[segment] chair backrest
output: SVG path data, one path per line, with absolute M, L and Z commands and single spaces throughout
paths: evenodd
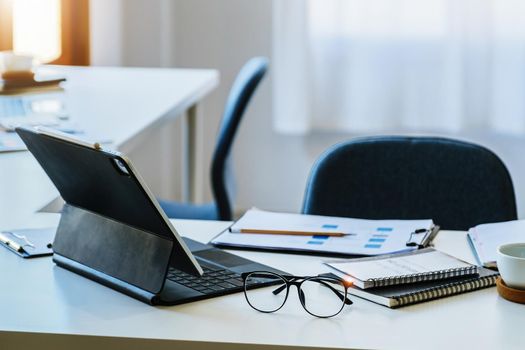
M 235 80 L 229 94 L 220 126 L 219 127 L 218 138 L 212 159 L 211 174 L 211 183 L 217 208 L 218 216 L 220 220 L 232 220 L 232 194 L 228 184 L 231 172 L 229 159 L 230 153 L 235 137 L 237 131 L 246 108 L 256 88 L 266 73 L 268 65 L 268 60 L 263 57 L 256 57 L 251 59 L 242 67 Z
M 431 218 L 445 230 L 464 230 L 481 223 L 513 220 L 517 218 L 515 196 L 511 178 L 505 166 L 497 156 L 486 148 L 466 142 L 436 137 L 392 137 L 362 138 L 336 145 L 324 153 L 313 167 L 307 186 L 302 211 L 307 214 L 313 214 L 375 219 L 420 219 Z

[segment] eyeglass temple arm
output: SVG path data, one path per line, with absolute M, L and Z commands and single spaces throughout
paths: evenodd
M 346 305 L 350 305 L 353 303 L 349 298 L 345 298 L 344 294 L 330 285 L 324 281 L 320 280 L 315 280 L 318 282 L 322 284 L 327 287 L 335 293 L 341 301 L 344 301 Z M 272 292 L 275 296 L 276 295 L 283 291 L 286 287 L 286 285 L 282 285 L 276 289 Z M 291 279 L 290 277 L 290 281 L 293 281 L 298 279 L 300 279 L 296 277 L 292 277 Z
M 331 273 L 326 273 L 324 274 L 319 274 L 319 277 L 325 277 L 334 278 L 338 280 L 340 280 L 339 277 Z M 344 298 L 344 295 L 339 291 L 330 286 L 327 287 L 329 287 L 337 293 L 340 298 Z M 351 305 L 354 303 L 347 297 L 346 296 L 345 304 L 347 305 Z M 343 282 L 344 287 L 345 285 L 345 292 L 347 289 L 347 287 L 345 283 Z
M 351 305 L 353 302 L 348 298 L 340 291 L 336 289 L 324 281 L 321 280 L 318 282 L 324 285 L 334 292 L 340 299 L 340 300 L 345 302 L 346 305 Z

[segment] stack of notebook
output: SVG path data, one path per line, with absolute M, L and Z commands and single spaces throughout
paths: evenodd
M 382 305 L 394 308 L 467 292 L 496 285 L 495 284 L 498 273 L 484 268 L 473 265 L 431 248 L 428 248 L 408 253 L 358 259 L 325 262 L 333 270 L 335 274 L 353 282 L 353 287 L 349 288 L 349 293 Z

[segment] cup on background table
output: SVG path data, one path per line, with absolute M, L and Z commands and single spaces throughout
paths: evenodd
M 33 67 L 33 57 L 28 55 L 24 55 L 16 54 L 11 51 L 0 51 L 0 73 L 19 72 L 29 72 Z

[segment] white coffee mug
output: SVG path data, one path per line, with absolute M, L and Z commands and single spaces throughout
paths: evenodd
M 33 65 L 33 57 L 28 55 L 24 55 L 16 54 L 10 51 L 2 51 L 0 54 L 0 72 L 17 71 L 28 71 L 32 69 Z
M 501 277 L 507 286 L 512 288 L 525 290 L 525 243 L 514 243 L 510 244 L 505 244 L 498 247 L 497 256 L 497 264 Z

